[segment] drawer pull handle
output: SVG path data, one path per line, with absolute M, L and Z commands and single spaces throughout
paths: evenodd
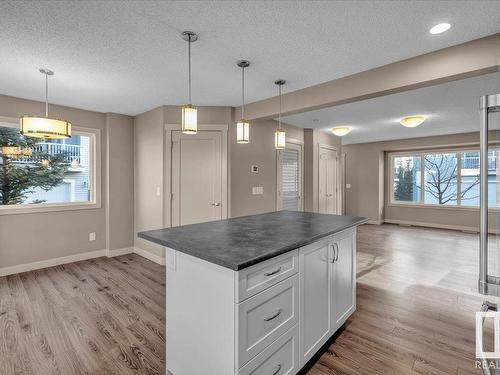
M 282 313 L 282 310 L 280 309 L 278 309 L 277 313 L 270 317 L 266 318 L 264 318 L 264 321 L 268 322 L 275 319 L 276 318 Z
M 276 270 L 269 272 L 264 273 L 264 276 L 269 277 L 267 276 L 271 276 L 280 272 L 282 268 L 281 266 L 276 269 Z
M 281 363 L 278 363 L 277 366 L 277 370 L 271 375 L 277 375 L 280 371 L 282 367 Z

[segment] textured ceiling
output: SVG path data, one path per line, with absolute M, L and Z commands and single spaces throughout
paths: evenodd
M 351 133 L 343 137 L 342 144 L 348 144 L 451 134 L 479 131 L 479 96 L 487 94 L 500 94 L 500 73 L 493 73 L 478 77 L 461 80 L 439 85 L 386 96 L 319 110 L 303 113 L 282 118 L 284 122 L 306 128 L 328 129 L 335 126 L 346 125 L 353 129 Z M 398 123 L 401 118 L 410 115 L 426 115 L 427 119 L 423 124 L 415 128 L 405 128 Z M 498 128 L 500 123 L 496 117 L 494 125 Z
M 187 2 L 143 1 L 0 1 L 0 94 L 42 100 L 44 95 L 43 80 L 37 69 L 45 66 L 57 72 L 51 83 L 51 100 L 55 103 L 100 111 L 136 114 L 163 104 L 184 104 L 187 99 L 187 45 L 178 35 L 188 28 L 200 34 L 200 40 L 193 45 L 193 101 L 195 105 L 239 105 L 240 73 L 234 62 L 242 57 L 253 62 L 247 73 L 247 101 L 260 100 L 277 94 L 273 82 L 277 78 L 287 79 L 286 91 L 295 90 L 491 34 L 500 32 L 500 1 L 291 1 L 193 1 Z M 446 34 L 429 35 L 429 28 L 439 22 L 449 22 L 454 25 Z

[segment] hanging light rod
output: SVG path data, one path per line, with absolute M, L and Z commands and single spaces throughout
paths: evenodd
M 247 60 L 239 60 L 236 65 L 241 68 L 242 72 L 242 102 L 241 119 L 237 123 L 237 143 L 244 144 L 249 143 L 249 122 L 245 120 L 245 95 L 244 97 L 245 91 L 245 68 L 250 67 L 250 62 Z
M 54 139 L 68 138 L 71 137 L 71 123 L 67 121 L 51 118 L 49 118 L 48 101 L 48 77 L 54 75 L 54 71 L 43 68 L 38 70 L 45 76 L 45 117 L 23 115 L 20 119 L 20 133 L 24 135 L 37 138 Z
M 198 40 L 198 35 L 191 31 L 185 31 L 181 33 L 182 39 L 188 42 L 188 95 L 189 103 L 182 107 L 182 132 L 186 134 L 197 134 L 197 109 L 192 106 L 191 93 L 191 43 L 192 43 Z
M 279 98 L 279 111 L 278 124 L 278 128 L 275 133 L 275 149 L 280 150 L 285 148 L 286 146 L 286 133 L 282 130 L 281 123 L 282 100 L 282 87 L 286 82 L 285 80 L 281 79 L 274 81 L 274 83 L 278 86 Z

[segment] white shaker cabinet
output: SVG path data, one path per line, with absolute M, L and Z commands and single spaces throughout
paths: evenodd
M 299 271 L 300 285 L 299 289 L 300 317 L 299 333 L 300 341 L 300 365 L 303 366 L 323 345 L 337 330 L 355 310 L 356 283 L 355 266 L 355 247 L 356 229 L 349 229 L 306 246 L 299 249 Z

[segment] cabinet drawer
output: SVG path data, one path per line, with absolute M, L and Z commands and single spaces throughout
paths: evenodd
M 238 346 L 237 350 L 238 358 L 237 362 L 239 368 L 249 361 L 280 336 L 286 332 L 298 322 L 298 274 L 287 279 L 237 305 L 238 323 Z
M 238 293 L 235 297 L 235 302 L 240 302 L 260 292 L 298 272 L 298 250 L 294 250 L 286 253 L 250 267 L 238 272 L 238 276 L 236 281 L 238 284 L 235 289 Z
M 238 373 L 238 375 L 290 375 L 295 374 L 298 370 L 298 330 L 297 325 L 279 338 L 272 344 L 242 368 Z

